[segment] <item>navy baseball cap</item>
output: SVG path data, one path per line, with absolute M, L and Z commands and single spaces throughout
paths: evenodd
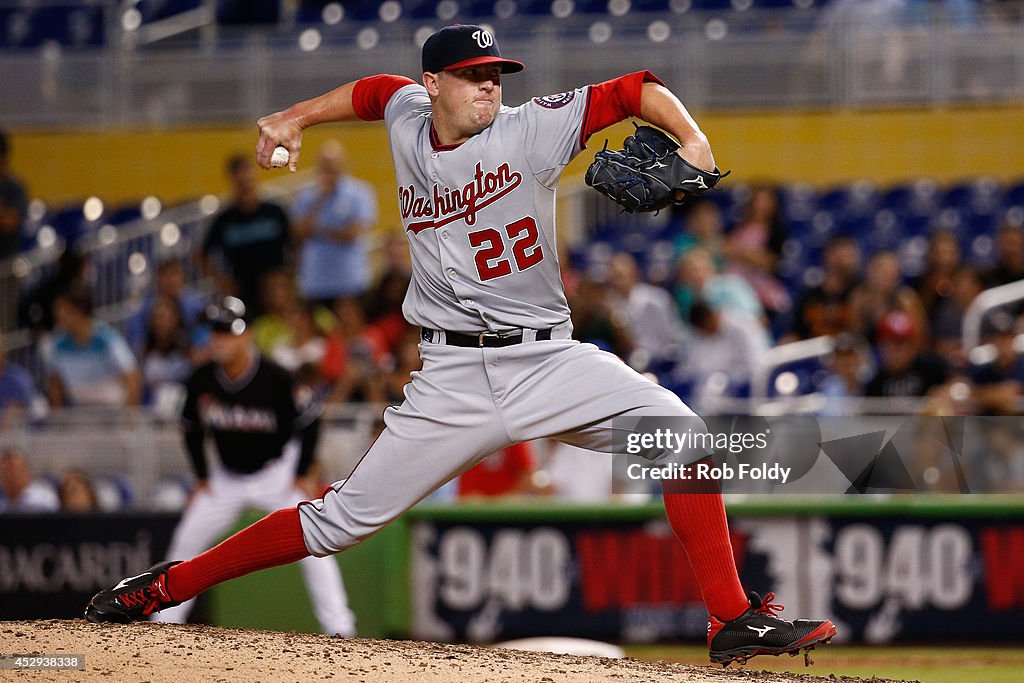
M 491 31 L 477 25 L 452 25 L 447 26 L 432 34 L 425 42 L 422 49 L 422 66 L 424 72 L 434 73 L 486 64 L 500 64 L 502 73 L 514 73 L 522 71 L 525 67 L 523 63 L 501 57 L 498 45 Z
M 235 297 L 227 296 L 220 301 L 210 305 L 206 308 L 203 318 L 205 322 L 213 331 L 231 334 L 235 336 L 241 335 L 247 328 L 245 307 L 241 300 Z

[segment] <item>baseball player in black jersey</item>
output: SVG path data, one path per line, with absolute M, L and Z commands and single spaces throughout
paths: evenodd
M 252 342 L 245 317 L 245 307 L 238 298 L 229 297 L 205 310 L 205 322 L 212 328 L 211 345 L 213 361 L 197 369 L 188 381 L 182 424 L 186 445 L 198 482 L 169 548 L 169 557 L 191 556 L 206 549 L 234 525 L 247 507 L 267 511 L 320 495 L 316 478 L 309 475 L 318 441 L 320 406 L 309 396 L 297 395 L 294 381 L 289 372 L 262 356 Z M 354 616 L 350 610 L 337 564 L 329 558 L 310 558 L 301 564 L 318 621 L 325 632 L 347 636 L 355 635 Z M 156 621 L 185 623 L 193 602 L 158 613 Z M 212 435 L 220 459 L 208 464 L 205 445 L 207 435 Z

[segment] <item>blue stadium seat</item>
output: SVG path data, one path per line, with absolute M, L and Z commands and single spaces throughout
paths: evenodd
M 517 0 L 518 8 L 518 13 L 526 15 L 550 15 L 551 11 L 552 0 Z
M 768 397 L 780 396 L 776 384 L 779 376 L 785 373 L 792 373 L 797 381 L 795 389 L 789 396 L 804 395 L 811 393 L 816 389 L 824 369 L 819 359 L 808 359 L 780 366 L 773 373 L 768 384 Z
M 463 0 L 460 3 L 460 11 L 468 17 L 478 20 L 489 19 L 495 16 L 495 5 L 498 0 Z M 515 11 L 518 11 L 518 4 L 514 2 Z
M 379 18 L 379 8 L 381 4 L 381 0 L 354 0 L 341 3 L 344 5 L 346 19 L 358 21 L 364 21 L 369 20 L 374 21 Z
M 913 188 L 909 185 L 896 185 L 883 192 L 880 194 L 879 203 L 880 208 L 884 208 L 892 210 L 896 212 L 904 212 L 909 210 L 913 192 Z
M 873 217 L 864 237 L 868 252 L 874 252 L 880 250 L 896 250 L 905 238 L 904 225 L 899 215 L 891 209 L 885 208 L 877 211 Z
M 797 292 L 804 288 L 803 277 L 808 267 L 815 262 L 810 259 L 811 251 L 808 243 L 804 240 L 791 236 L 783 245 L 782 255 L 776 270 L 779 277 L 790 292 Z
M 173 16 L 182 12 L 198 8 L 203 4 L 202 0 L 143 0 L 135 6 L 142 13 L 143 22 L 153 21 Z
M 1021 183 L 1009 188 L 1003 199 L 1003 206 L 1007 209 L 1014 206 L 1024 207 L 1024 182 Z
M 139 201 L 133 203 L 122 205 L 112 210 L 106 218 L 106 222 L 115 225 L 123 224 L 141 218 L 141 209 Z
M 0 47 L 5 48 L 16 48 L 22 45 L 24 38 L 24 33 L 27 29 L 28 17 L 28 13 L 21 9 L 13 7 L 0 7 Z
M 609 0 L 575 0 L 575 11 L 578 13 L 597 15 L 603 14 L 610 15 L 609 10 Z M 635 3 L 630 0 L 628 6 L 627 14 L 634 12 Z
M 667 11 L 669 7 L 668 0 L 633 0 L 632 5 L 633 11 L 642 12 L 663 12 Z
M 434 0 L 405 0 L 401 2 L 402 8 L 402 16 L 418 20 L 438 20 L 437 7 L 438 3 Z
M 54 214 L 50 223 L 60 237 L 70 246 L 76 243 L 84 233 L 86 221 L 82 211 L 82 203 L 78 202 L 73 205 L 65 207 Z
M 5 38 L 6 45 L 17 48 L 38 47 L 43 41 L 43 29 L 39 19 L 39 13 L 33 7 L 23 7 L 9 10 L 4 26 Z

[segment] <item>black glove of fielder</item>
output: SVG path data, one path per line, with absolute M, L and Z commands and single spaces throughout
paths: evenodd
M 649 126 L 637 126 L 635 133 L 625 139 L 622 150 L 608 150 L 607 146 L 597 154 L 586 175 L 585 182 L 620 205 L 628 213 L 658 211 L 672 204 L 682 204 L 688 196 L 698 196 L 714 187 L 725 174 L 720 173 L 717 167 L 712 172 L 700 170 L 677 155 L 679 144 L 660 130 Z

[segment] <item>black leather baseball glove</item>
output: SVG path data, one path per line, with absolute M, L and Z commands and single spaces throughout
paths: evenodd
M 698 196 L 714 187 L 724 175 L 717 167 L 711 172 L 696 168 L 677 154 L 678 143 L 662 131 L 649 126 L 636 126 L 636 132 L 625 139 L 622 150 L 608 150 L 607 146 L 597 154 L 586 175 L 585 182 L 620 205 L 628 213 L 658 211 L 672 204 L 682 204 L 688 196 Z

